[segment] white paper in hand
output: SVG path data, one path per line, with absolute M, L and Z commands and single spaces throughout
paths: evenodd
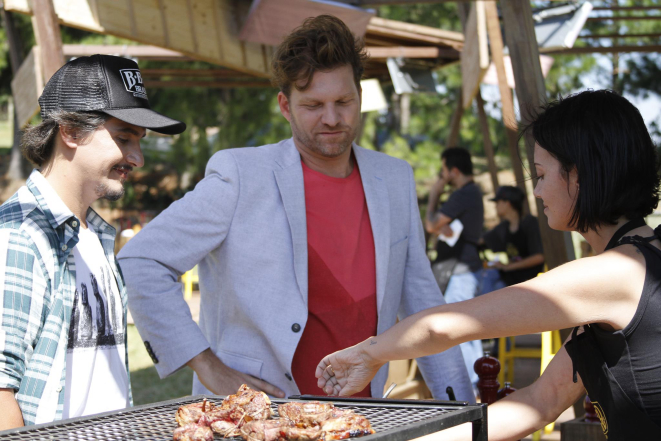
M 446 242 L 452 248 L 457 242 L 464 228 L 462 222 L 458 219 L 456 219 L 450 223 L 449 226 L 452 230 L 452 236 L 447 236 L 442 233 L 439 235 L 438 240 Z

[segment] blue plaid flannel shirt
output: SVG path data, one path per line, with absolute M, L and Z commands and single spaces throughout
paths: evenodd
M 55 192 L 40 172 L 35 169 L 23 187 L 0 207 L 0 303 L 2 307 L 0 326 L 0 388 L 13 388 L 26 425 L 50 422 L 61 419 L 65 395 L 66 357 L 72 306 L 76 287 L 75 262 L 72 250 L 77 243 L 80 222 L 68 209 L 58 212 L 51 210 L 44 195 Z M 127 314 L 126 291 L 120 269 L 114 255 L 115 230 L 90 208 L 87 214 L 87 221 L 99 235 L 101 243 L 118 285 L 124 311 L 124 324 Z M 126 353 L 126 367 L 128 373 L 128 353 Z

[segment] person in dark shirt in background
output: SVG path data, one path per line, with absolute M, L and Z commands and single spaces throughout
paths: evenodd
M 544 257 L 540 231 L 537 219 L 531 215 L 522 215 L 523 204 L 525 196 L 522 190 L 513 186 L 500 186 L 492 200 L 496 203 L 497 213 L 502 222 L 483 236 L 484 245 L 495 252 L 505 252 L 508 257 L 508 263 L 495 262 L 492 268 L 497 269 L 505 286 L 511 286 L 533 278 L 543 271 L 544 265 Z M 482 291 L 484 293 L 488 292 L 485 286 Z
M 473 166 L 470 153 L 466 149 L 459 147 L 445 149 L 442 155 L 442 167 L 440 177 L 430 190 L 425 226 L 428 233 L 436 235 L 442 234 L 451 237 L 455 234 L 460 234 L 458 241 L 451 247 L 441 239 L 437 243 L 437 256 L 432 266 L 433 271 L 446 302 L 452 303 L 470 299 L 479 294 L 482 266 L 477 246 L 483 231 L 484 208 L 481 189 L 473 181 Z M 481 341 L 469 341 L 460 345 L 473 386 L 477 384 L 478 378 L 473 368 L 474 362 L 483 355 Z M 454 188 L 446 202 L 439 209 L 438 204 L 447 184 Z M 452 221 L 459 220 L 463 228 L 460 232 Z

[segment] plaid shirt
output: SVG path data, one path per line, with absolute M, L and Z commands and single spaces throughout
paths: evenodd
M 75 260 L 72 251 L 77 244 L 80 222 L 64 204 L 40 172 L 35 169 L 23 187 L 0 207 L 0 303 L 2 310 L 0 325 L 0 388 L 16 389 L 15 397 L 20 407 L 26 425 L 61 420 L 65 395 L 66 357 L 72 307 L 76 285 Z M 87 221 L 97 233 L 119 288 L 126 323 L 126 291 L 121 273 L 114 255 L 115 230 L 90 208 L 87 213 Z M 126 367 L 128 373 L 128 353 L 126 353 Z

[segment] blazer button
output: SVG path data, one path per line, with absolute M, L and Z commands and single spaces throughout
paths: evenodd
M 291 375 L 292 374 L 286 373 L 285 372 L 285 376 L 289 381 L 293 381 L 293 379 Z
M 293 332 L 297 333 L 300 332 L 301 328 L 300 324 L 296 323 L 294 323 L 291 328 Z

